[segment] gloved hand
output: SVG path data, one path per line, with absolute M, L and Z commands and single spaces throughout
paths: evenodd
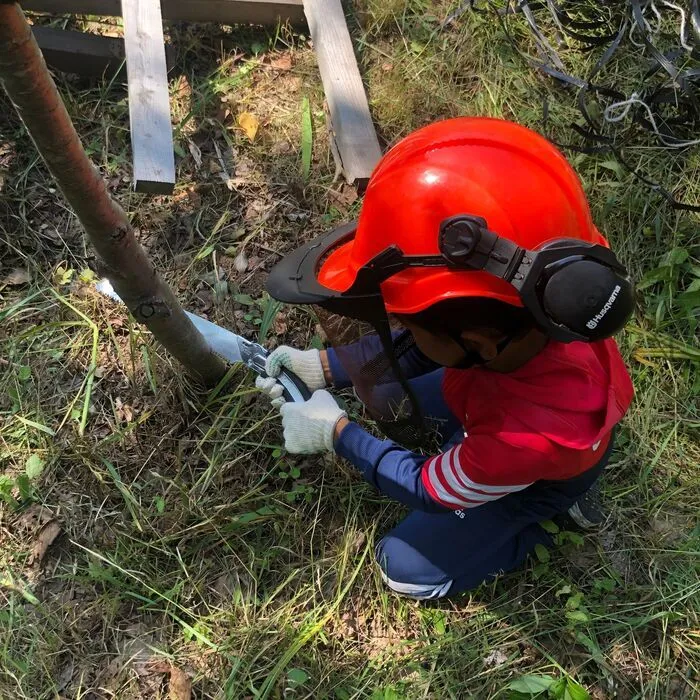
M 283 395 L 283 386 L 273 377 L 265 377 L 257 376 L 255 383 L 256 387 L 261 390 L 261 392 L 269 397 L 273 407 L 278 408 L 282 406 L 285 402 Z
M 285 449 L 289 452 L 295 454 L 313 454 L 325 451 L 334 451 L 334 433 L 337 422 L 348 415 L 341 409 L 331 394 L 324 390 L 317 390 L 309 400 L 303 403 L 286 402 L 279 408 L 282 418 Z
M 280 346 L 267 356 L 265 372 L 271 377 L 278 377 L 283 367 L 288 369 L 301 379 L 312 393 L 327 386 L 325 379 L 319 351 L 315 349 L 305 350 L 300 350 L 287 346 Z

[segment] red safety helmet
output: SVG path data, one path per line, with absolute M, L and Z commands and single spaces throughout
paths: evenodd
M 401 141 L 381 160 L 370 179 L 354 238 L 331 252 L 317 272 L 318 281 L 325 287 L 341 292 L 348 290 L 355 281 L 359 269 L 387 247 L 397 245 L 408 255 L 439 255 L 437 232 L 442 222 L 452 216 L 467 212 L 485 219 L 489 228 L 523 248 L 536 249 L 554 239 L 569 238 L 608 247 L 607 242 L 593 224 L 587 200 L 577 175 L 562 154 L 547 140 L 531 130 L 509 121 L 487 118 L 460 118 L 435 123 L 413 133 Z M 459 297 L 488 297 L 522 307 L 520 295 L 511 284 L 486 272 L 446 268 L 414 267 L 395 273 L 380 285 L 387 312 L 413 314 L 445 299 Z
M 414 314 L 448 298 L 486 297 L 529 309 L 539 327 L 554 339 L 564 342 L 598 340 L 618 332 L 634 308 L 634 284 L 592 222 L 589 206 L 577 175 L 555 146 L 531 130 L 508 121 L 484 118 L 460 118 L 432 124 L 406 137 L 384 157 L 371 176 L 358 223 L 340 227 L 287 255 L 271 272 L 266 285 L 272 296 L 288 303 L 317 304 L 335 313 L 371 321 L 387 313 Z

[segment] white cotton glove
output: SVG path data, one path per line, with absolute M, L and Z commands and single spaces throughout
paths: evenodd
M 347 416 L 346 412 L 341 409 L 331 394 L 324 390 L 317 390 L 308 401 L 301 403 L 286 402 L 279 408 L 282 418 L 285 449 L 289 452 L 295 454 L 312 454 L 328 451 L 333 451 L 334 435 L 335 427 L 340 419 Z
M 278 377 L 283 367 L 288 369 L 301 379 L 311 392 L 327 387 L 325 379 L 319 351 L 315 349 L 306 350 L 302 351 L 288 346 L 280 346 L 267 356 L 265 372 L 271 377 Z
M 269 398 L 273 407 L 278 408 L 282 406 L 285 402 L 283 395 L 283 387 L 274 377 L 262 377 L 258 376 L 256 379 L 255 384 L 258 389 Z

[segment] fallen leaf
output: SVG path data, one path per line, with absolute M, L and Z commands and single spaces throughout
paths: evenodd
M 156 660 L 152 659 L 149 664 L 147 669 L 149 673 L 158 674 L 163 674 L 170 673 L 170 664 L 165 661 L 161 660 Z
M 115 401 L 115 410 L 117 418 L 121 422 L 131 422 L 133 418 L 133 414 L 132 407 L 127 404 L 124 404 L 120 397 L 117 397 Z
M 36 454 L 32 454 L 27 460 L 25 466 L 25 470 L 27 477 L 31 480 L 40 476 L 44 468 L 44 460 Z
M 227 98 L 222 98 L 221 103 L 217 105 L 215 116 L 215 120 L 223 124 L 227 123 L 231 115 L 231 111 L 226 99 Z
M 72 679 L 74 674 L 74 663 L 71 657 L 69 658 L 67 663 L 54 681 L 56 688 L 55 687 L 56 692 L 61 693 L 68 685 Z
M 188 139 L 188 148 L 195 162 L 196 169 L 200 168 L 202 164 L 202 154 L 201 150 L 192 140 Z
M 508 656 L 503 652 L 499 650 L 492 650 L 487 656 L 483 658 L 483 662 L 486 667 L 489 668 L 500 666 L 508 661 Z
M 53 520 L 45 524 L 38 534 L 28 562 L 29 564 L 40 565 L 48 549 L 61 532 L 61 528 L 57 520 Z
M 259 127 L 259 121 L 256 116 L 249 112 L 243 112 L 238 117 L 238 124 L 244 131 L 250 140 L 250 141 L 254 141 Z
M 244 226 L 237 226 L 233 231 L 229 232 L 227 236 L 229 240 L 236 241 L 245 236 L 246 230 Z
M 285 218 L 291 222 L 302 222 L 307 221 L 310 217 L 309 213 L 305 212 L 289 212 L 285 214 Z
M 344 209 L 357 201 L 358 197 L 357 191 L 352 185 L 345 184 L 338 190 L 330 189 L 328 192 L 329 196 L 339 205 Z
M 16 268 L 3 279 L 2 284 L 6 286 L 20 286 L 31 282 L 32 278 L 30 273 L 27 269 L 21 268 Z
M 281 336 L 285 334 L 288 330 L 288 326 L 286 318 L 283 314 L 279 313 L 275 318 L 273 322 L 273 326 L 276 336 Z
M 271 147 L 270 151 L 271 155 L 276 156 L 282 155 L 291 152 L 291 144 L 286 141 L 278 141 Z
M 347 612 L 342 615 L 338 632 L 345 638 L 356 639 L 358 635 L 358 631 L 357 622 L 353 615 L 349 612 Z
M 351 546 L 353 552 L 359 552 L 366 542 L 366 535 L 363 531 L 358 531 L 353 538 Z
M 169 700 L 190 700 L 192 691 L 192 682 L 185 672 L 175 666 L 171 666 L 170 671 L 170 675 L 169 692 L 168 696 Z
M 233 191 L 235 188 L 230 174 L 225 161 L 224 156 L 217 142 L 214 140 L 214 146 L 217 156 L 219 164 L 219 176 L 226 185 L 229 190 Z M 232 161 L 231 154 L 227 153 L 229 161 Z
M 243 273 L 247 270 L 248 266 L 248 259 L 244 251 L 242 250 L 236 257 L 234 261 L 234 267 L 238 273 Z
M 290 70 L 292 67 L 292 58 L 290 53 L 284 53 L 270 61 L 270 67 L 277 70 L 286 71 Z
M 274 212 L 278 204 L 270 204 L 262 200 L 253 200 L 248 206 L 244 214 L 244 221 L 256 221 L 258 224 L 266 222 Z
M 37 504 L 33 504 L 18 517 L 15 524 L 19 531 L 28 531 L 34 529 L 53 519 L 53 514 L 49 509 Z

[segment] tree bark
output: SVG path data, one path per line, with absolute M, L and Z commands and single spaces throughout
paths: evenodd
M 137 320 L 145 324 L 166 349 L 180 361 L 190 373 L 210 384 L 221 378 L 226 370 L 225 363 L 210 350 L 204 339 L 187 317 L 169 287 L 161 279 L 138 241 L 124 211 L 110 196 L 102 178 L 87 156 L 24 15 L 17 3 L 0 0 L 0 80 L 16 108 L 39 152 L 86 232 L 90 240 L 107 269 L 107 274 L 114 288 Z

